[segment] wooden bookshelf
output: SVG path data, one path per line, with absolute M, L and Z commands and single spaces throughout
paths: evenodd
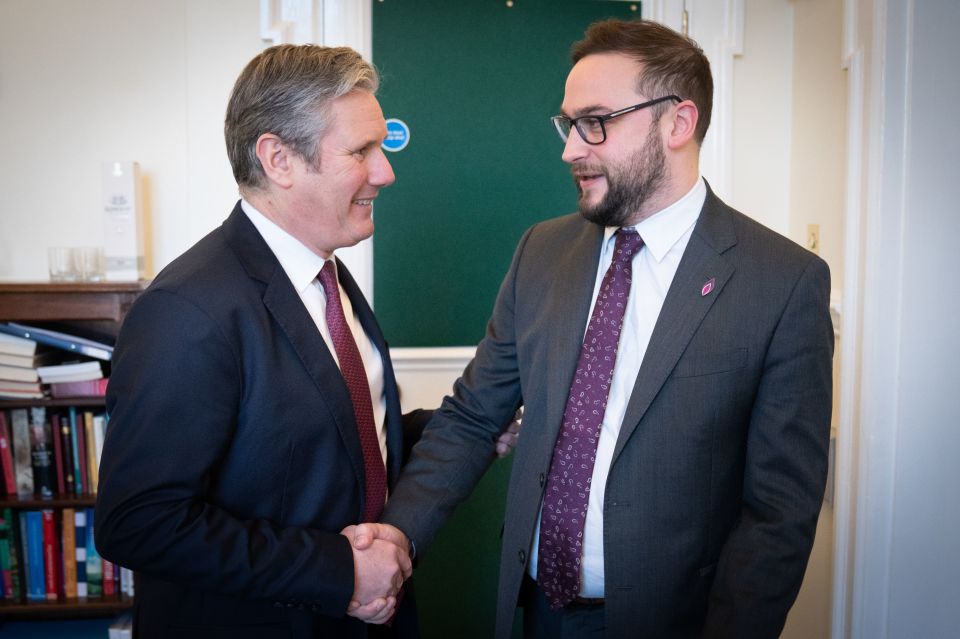
M 102 407 L 105 401 L 105 397 L 77 397 L 75 398 L 67 398 L 19 399 L 0 399 L 0 404 L 4 409 L 21 408 L 25 408 L 33 406 L 42 406 L 56 408 L 68 407 L 72 406 L 77 407 Z
M 92 617 L 112 617 L 133 607 L 133 597 L 117 596 L 94 598 L 76 598 L 53 601 L 40 601 L 24 603 L 4 601 L 0 601 L 0 619 L 9 621 L 16 620 L 39 620 L 70 619 Z
M 117 283 L 0 283 L 0 317 L 5 321 L 48 321 L 65 322 L 90 320 L 109 321 L 119 326 L 134 300 L 146 288 L 147 282 Z
M 30 496 L 19 496 L 3 495 L 0 499 L 0 508 L 25 509 L 50 509 L 61 508 L 94 507 L 96 500 L 96 495 L 59 495 L 49 498 Z
M 90 333 L 115 338 L 126 314 L 135 299 L 146 288 L 147 282 L 121 283 L 86 283 L 0 282 L 0 321 L 14 321 L 41 326 L 48 326 L 67 331 L 72 327 L 80 334 Z M 42 620 L 113 616 L 132 607 L 133 598 L 120 594 L 104 597 L 64 598 L 54 601 L 0 600 L 0 622 L 11 620 Z M 47 499 L 31 496 L 0 496 L 0 508 L 9 508 L 14 511 L 52 509 L 58 511 L 65 508 L 93 508 L 96 501 L 95 495 L 57 495 Z M 45 406 L 54 409 L 70 407 L 103 409 L 104 397 L 81 397 L 83 398 L 0 399 L 0 410 Z

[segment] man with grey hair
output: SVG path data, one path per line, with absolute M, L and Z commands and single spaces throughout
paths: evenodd
M 266 49 L 249 63 L 236 82 L 226 113 L 225 134 L 229 157 L 242 197 L 225 222 L 165 268 L 131 308 L 119 335 L 107 399 L 111 425 L 104 445 L 95 529 L 101 555 L 140 573 L 134 621 L 139 637 L 314 637 L 417 636 L 411 592 L 397 605 L 399 588 L 412 569 L 407 545 L 380 541 L 364 551 L 353 549 L 348 538 L 354 524 L 377 520 L 421 419 L 402 414 L 388 349 L 373 313 L 335 251 L 372 236 L 372 207 L 380 189 L 394 182 L 394 174 L 381 148 L 387 127 L 374 93 L 379 82 L 375 70 L 351 49 L 285 45 Z

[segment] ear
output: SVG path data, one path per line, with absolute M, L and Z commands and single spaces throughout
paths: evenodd
M 255 146 L 256 154 L 267 178 L 270 182 L 285 189 L 293 185 L 293 174 L 295 158 L 293 153 L 282 141 L 279 137 L 271 133 L 264 133 L 258 139 Z
M 671 121 L 672 127 L 668 134 L 667 145 L 671 150 L 679 150 L 695 139 L 694 136 L 698 119 L 698 111 L 696 106 L 691 100 L 685 100 L 676 105 Z

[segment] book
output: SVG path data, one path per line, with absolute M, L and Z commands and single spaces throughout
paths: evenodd
M 82 508 L 78 508 L 75 512 L 75 540 L 76 550 L 75 554 L 77 581 L 77 596 L 83 598 L 88 597 L 87 570 L 87 552 L 86 554 L 87 527 L 86 510 Z
M 99 473 L 99 466 L 101 462 L 103 448 L 108 420 L 107 415 L 104 413 L 94 415 L 93 419 L 94 433 L 94 443 L 96 456 L 95 461 L 95 466 Z
M 31 339 L 27 339 L 16 335 L 0 332 L 0 353 L 7 355 L 15 355 L 27 357 L 33 357 L 37 350 L 37 342 Z
M 89 480 L 89 494 L 96 494 L 98 487 L 98 459 L 97 455 L 94 416 L 92 412 L 88 411 L 84 413 L 84 420 L 85 442 L 87 457 L 87 477 Z
M 112 621 L 108 628 L 108 639 L 131 639 L 133 625 L 131 613 L 123 613 Z
M 64 478 L 65 490 L 64 495 L 68 495 L 77 494 L 75 488 L 75 477 L 73 451 L 71 440 L 70 420 L 68 415 L 61 415 L 59 420 L 60 426 L 60 434 L 63 459 Z
M 14 460 L 16 479 L 16 487 L 17 495 L 32 496 L 34 487 L 29 420 L 27 409 L 14 409 L 9 412 L 13 432 Z
M 21 513 L 22 535 L 21 540 L 24 547 L 24 554 L 26 562 L 25 573 L 27 580 L 27 598 L 31 601 L 46 601 L 45 575 L 44 570 L 43 525 L 41 511 L 25 511 Z
M 42 391 L 30 391 L 7 389 L 0 388 L 0 399 L 16 399 L 20 400 L 25 399 L 42 399 L 44 396 Z
M 13 495 L 17 494 L 15 474 L 12 449 L 12 443 L 10 431 L 5 412 L 0 411 L 0 465 L 2 465 L 2 469 L 4 481 L 4 490 L 6 495 Z
M 101 597 L 103 593 L 102 578 L 102 561 L 96 548 L 94 537 L 94 517 L 95 513 L 93 508 L 86 508 L 86 573 L 88 597 Z
M 88 459 L 86 447 L 86 422 L 84 414 L 77 414 L 73 426 L 75 425 L 74 431 L 71 435 L 75 435 L 74 443 L 78 466 L 78 477 L 80 494 L 91 494 L 90 477 L 88 469 Z
M 75 512 L 73 508 L 63 508 L 61 512 L 62 526 L 61 525 L 64 595 L 68 598 L 77 598 L 77 562 L 75 528 Z
M 77 353 L 105 361 L 112 359 L 113 346 L 78 336 L 33 326 L 10 322 L 0 323 L 0 333 L 5 333 L 9 335 L 29 340 L 71 352 Z
M 65 470 L 61 432 L 60 415 L 54 414 L 51 418 L 51 436 L 53 447 L 53 455 L 56 480 L 57 494 L 62 496 L 67 494 L 64 470 Z
M 77 413 L 75 407 L 69 407 L 68 414 L 70 445 L 73 461 L 74 487 L 75 494 L 80 495 L 84 494 L 85 485 L 84 482 L 84 466 L 80 464 L 83 459 L 83 454 L 79 447 L 79 443 L 83 441 L 82 437 L 78 435 L 78 428 L 82 427 L 82 423 L 77 417 Z
M 43 392 L 39 381 L 24 381 L 0 379 L 0 390 L 20 392 L 30 392 L 34 393 L 39 392 Z
M 120 567 L 120 593 L 129 597 L 134 597 L 135 593 L 134 580 L 134 575 L 132 570 L 124 567 Z
M 99 397 L 105 396 L 108 381 L 107 377 L 93 380 L 70 382 L 56 382 L 50 383 L 48 387 L 51 397 L 56 398 Z
M 49 366 L 41 366 L 36 369 L 39 379 L 44 383 L 67 382 L 78 382 L 103 379 L 103 372 L 99 361 L 88 361 L 67 363 Z
M 58 577 L 60 557 L 58 550 L 54 513 L 53 509 L 45 509 L 41 511 L 42 525 L 42 540 L 44 568 L 44 574 L 45 596 L 48 601 L 57 601 L 59 588 L 59 581 Z
M 39 378 L 38 372 L 36 368 L 29 368 L 0 364 L 0 379 L 7 381 L 36 382 Z
M 43 391 L 38 381 L 30 382 L 0 379 L 0 398 L 15 399 L 38 399 L 43 398 Z
M 6 512 L 0 514 L 0 573 L 2 573 L 2 580 L 4 599 L 11 600 L 13 595 L 13 581 L 11 571 L 10 548 L 10 522 L 5 518 L 10 515 L 10 510 L 6 508 Z
M 115 572 L 115 565 L 111 562 L 101 557 L 103 586 L 102 588 L 104 597 L 111 597 L 116 595 Z
M 61 357 L 55 349 L 39 350 L 33 355 L 19 355 L 6 353 L 2 352 L 2 346 L 0 346 L 0 365 L 22 368 L 36 369 L 39 366 L 53 364 Z M 5 337 L 10 337 L 5 334 L 1 334 Z
M 46 408 L 42 406 L 30 407 L 30 425 L 31 459 L 33 475 L 33 494 L 42 498 L 52 498 L 56 489 L 55 467 L 49 426 L 46 415 Z
M 4 508 L 2 512 L 2 516 L 8 527 L 9 564 L 10 568 L 10 577 L 11 585 L 7 591 L 7 599 L 14 601 L 19 601 L 22 594 L 21 588 L 22 580 L 20 574 L 20 568 L 23 564 L 19 536 L 19 525 L 10 508 Z

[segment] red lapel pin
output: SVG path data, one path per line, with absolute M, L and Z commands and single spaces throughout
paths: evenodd
M 706 282 L 703 286 L 701 290 L 701 296 L 705 296 L 709 294 L 714 288 L 716 282 L 715 278 L 712 278 Z

